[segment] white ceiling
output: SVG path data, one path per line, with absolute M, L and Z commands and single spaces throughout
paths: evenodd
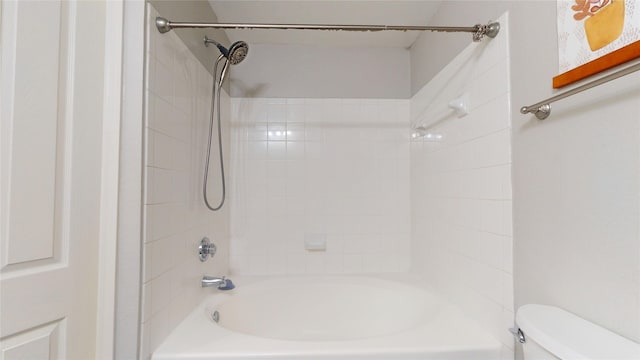
M 339 1 L 335 0 L 292 0 L 288 1 L 260 0 L 209 0 L 219 22 L 240 23 L 281 23 L 314 24 L 401 25 L 429 25 L 429 21 L 436 11 L 442 0 L 415 0 L 411 1 L 397 0 L 378 1 L 360 0 Z M 382 47 L 409 47 L 418 36 L 419 32 L 386 31 L 382 32 L 360 32 L 293 30 L 225 30 L 231 41 L 243 40 L 249 43 L 278 44 L 307 44 L 333 46 Z

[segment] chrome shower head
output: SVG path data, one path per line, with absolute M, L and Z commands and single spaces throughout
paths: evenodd
M 248 44 L 243 41 L 238 41 L 232 44 L 228 49 L 223 46 L 219 43 L 212 39 L 209 39 L 206 35 L 204 39 L 205 46 L 209 46 L 209 44 L 214 44 L 219 50 L 226 59 L 233 65 L 238 64 L 243 61 L 246 56 L 248 52 Z
M 231 63 L 234 65 L 238 64 L 243 61 L 248 53 L 248 44 L 243 41 L 237 41 L 231 45 L 228 51 L 228 55 L 227 57 Z

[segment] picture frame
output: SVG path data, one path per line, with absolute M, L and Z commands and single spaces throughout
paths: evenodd
M 603 71 L 604 71 L 640 57 L 640 40 L 639 40 L 585 64 L 584 64 L 566 72 L 553 77 L 553 88 L 560 88 L 571 84 Z
M 558 44 L 559 66 L 562 73 L 552 78 L 553 88 L 560 88 L 635 59 L 640 58 L 640 15 L 640 7 L 632 0 L 557 0 L 558 18 Z

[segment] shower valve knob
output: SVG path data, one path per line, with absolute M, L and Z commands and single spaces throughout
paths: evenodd
M 215 254 L 217 249 L 214 243 L 213 243 L 206 237 L 204 237 L 200 242 L 200 244 L 198 248 L 198 253 L 200 261 L 203 262 L 207 260 L 209 256 L 213 257 Z

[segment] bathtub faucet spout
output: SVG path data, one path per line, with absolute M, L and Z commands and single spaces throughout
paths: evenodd
M 202 277 L 201 286 L 204 287 L 215 287 L 220 290 L 230 290 L 236 287 L 231 280 L 224 277 L 224 276 L 220 278 L 218 277 L 206 276 L 206 275 Z

